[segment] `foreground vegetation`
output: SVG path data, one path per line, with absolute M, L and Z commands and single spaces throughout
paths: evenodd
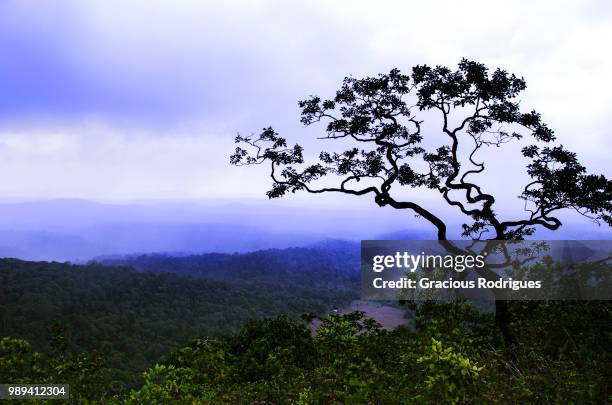
M 193 340 L 144 372 L 144 384 L 128 392 L 117 390 L 102 358 L 94 351 L 73 354 L 65 349 L 60 333 L 53 340 L 54 353 L 46 356 L 34 352 L 23 339 L 4 338 L 0 344 L 0 374 L 7 380 L 17 382 L 67 382 L 71 384 L 74 402 L 98 401 L 135 404 L 200 403 L 286 403 L 307 404 L 330 403 L 378 403 L 382 404 L 423 403 L 605 403 L 610 400 L 612 323 L 610 302 L 512 302 L 512 327 L 517 342 L 510 346 L 504 344 L 491 316 L 481 314 L 464 302 L 439 304 L 429 302 L 415 308 L 416 330 L 400 328 L 389 332 L 359 313 L 324 316 L 317 334 L 312 334 L 305 323 L 282 316 L 271 319 L 250 321 L 237 332 L 219 338 Z M 306 321 L 312 320 L 312 316 L 304 315 Z

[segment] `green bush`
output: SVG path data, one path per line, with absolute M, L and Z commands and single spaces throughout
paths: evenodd
M 403 327 L 388 332 L 359 312 L 317 318 L 311 330 L 304 323 L 285 317 L 250 321 L 238 332 L 215 339 L 194 339 L 145 372 L 143 385 L 127 393 L 114 388 L 101 357 L 95 352 L 73 352 L 65 348 L 50 355 L 34 353 L 26 341 L 9 338 L 0 339 L 0 374 L 18 382 L 69 382 L 75 395 L 72 403 L 229 404 L 381 404 L 494 403 L 498 404 L 547 403 L 599 404 L 609 401 L 611 381 L 612 322 L 609 302 L 513 302 L 510 307 L 512 316 L 511 328 L 517 342 L 513 345 L 504 344 L 492 316 L 480 313 L 464 302 L 442 303 L 427 302 L 413 308 L 417 322 L 414 331 Z M 54 347 L 63 348 L 62 339 L 55 339 Z

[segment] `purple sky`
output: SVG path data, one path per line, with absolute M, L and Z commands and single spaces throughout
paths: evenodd
M 522 98 L 522 106 L 539 110 L 565 146 L 576 151 L 592 171 L 610 175 L 612 83 L 612 54 L 607 51 L 612 40 L 612 9 L 609 1 L 518 1 L 503 4 L 489 1 L 446 2 L 370 1 L 194 1 L 118 0 L 84 1 L 4 0 L 0 4 L 0 198 L 82 198 L 100 200 L 170 199 L 192 200 L 216 198 L 262 197 L 269 184 L 265 171 L 229 167 L 228 158 L 236 132 L 247 133 L 271 124 L 290 140 L 312 139 L 321 128 L 301 128 L 296 101 L 312 94 L 331 96 L 345 75 L 372 75 L 397 67 L 406 71 L 420 63 L 454 65 L 464 56 L 494 67 L 499 66 L 525 77 L 529 86 Z M 502 151 L 493 167 L 505 174 L 503 183 L 491 184 L 493 190 L 514 198 L 518 193 L 521 164 Z

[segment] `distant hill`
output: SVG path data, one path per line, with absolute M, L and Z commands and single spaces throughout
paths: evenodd
M 148 253 L 170 253 L 174 255 L 190 255 L 214 252 L 221 253 L 243 253 L 266 249 L 310 246 L 328 238 L 349 240 L 357 242 L 363 239 L 394 240 L 420 240 L 435 239 L 435 231 L 424 221 L 418 221 L 398 210 L 380 209 L 361 199 L 347 200 L 346 206 L 324 206 L 288 201 L 248 200 L 216 200 L 196 202 L 148 201 L 113 203 L 103 203 L 74 199 L 40 201 L 0 202 L 0 257 L 11 257 L 26 260 L 48 260 L 78 262 L 86 262 L 98 256 L 121 256 Z M 557 232 L 540 231 L 535 237 L 539 239 L 612 239 L 610 228 L 600 228 L 588 223 L 567 223 Z M 449 230 L 458 232 L 460 224 L 449 224 Z
M 359 243 L 340 241 L 322 241 L 305 248 L 270 249 L 241 254 L 210 253 L 199 255 L 186 255 L 176 256 L 165 254 L 152 254 L 121 256 L 95 259 L 92 263 L 110 266 L 127 266 L 143 272 L 169 272 L 185 276 L 226 280 L 281 280 L 286 276 L 291 277 L 297 273 L 318 285 L 333 280 L 344 283 L 356 276 L 359 270 L 360 260 L 360 247 Z
M 44 201 L 0 202 L 0 257 L 12 257 L 28 260 L 47 260 L 84 262 L 98 256 L 150 253 L 197 254 L 213 252 L 224 253 L 242 253 L 265 249 L 307 246 L 328 238 L 337 238 L 357 241 L 398 229 L 396 218 L 390 212 L 370 207 L 366 210 L 348 205 L 342 208 L 305 205 L 293 205 L 289 202 L 261 200 L 247 200 L 241 201 L 215 200 L 198 202 L 144 201 L 117 203 L 103 203 L 74 199 L 61 199 Z
M 79 262 L 87 261 L 97 256 L 136 254 L 140 252 L 176 252 L 182 254 L 190 254 L 207 252 L 240 253 L 271 248 L 282 248 L 307 245 L 319 240 L 320 236 L 275 232 L 251 227 L 232 224 L 183 224 L 137 223 L 126 222 L 119 224 L 101 224 L 73 233 L 31 230 L 0 230 L 0 257 L 13 257 L 28 260 L 47 260 Z

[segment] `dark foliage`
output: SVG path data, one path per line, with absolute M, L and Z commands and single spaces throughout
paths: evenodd
M 195 341 L 181 349 L 169 360 L 148 371 L 145 385 L 130 395 L 129 403 L 149 402 L 162 403 L 167 399 L 188 403 L 243 403 L 354 404 L 463 403 L 605 403 L 608 398 L 612 375 L 609 368 L 612 318 L 609 302 L 514 302 L 512 322 L 518 331 L 516 348 L 508 349 L 502 342 L 500 331 L 495 329 L 493 316 L 480 314 L 468 305 L 460 302 L 442 304 L 430 302 L 416 308 L 417 328 L 413 331 L 403 328 L 387 331 L 361 313 L 323 317 L 317 335 L 310 335 L 304 325 L 281 318 L 251 322 L 238 333 L 217 340 Z

